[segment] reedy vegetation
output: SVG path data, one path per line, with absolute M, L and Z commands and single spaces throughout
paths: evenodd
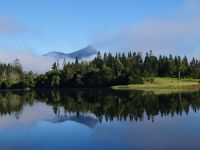
M 173 57 L 172 55 L 166 56 L 161 56 L 157 57 L 153 55 L 151 51 L 145 55 L 144 60 L 141 53 L 130 52 L 126 55 L 125 53 L 118 53 L 114 56 L 110 53 L 106 53 L 102 56 L 99 51 L 94 60 L 89 62 L 83 61 L 79 62 L 77 58 L 75 62 L 67 62 L 67 60 L 63 62 L 63 67 L 61 68 L 59 64 L 55 62 L 52 66 L 52 70 L 43 74 L 34 74 L 31 72 L 27 73 L 23 71 L 22 66 L 18 60 L 11 64 L 0 64 L 1 89 L 5 89 L 12 88 L 10 89 L 39 88 L 70 88 L 93 87 L 109 87 L 115 85 L 137 84 L 141 84 L 145 82 L 153 82 L 154 77 L 165 77 L 184 78 L 189 77 L 197 79 L 200 77 L 200 61 L 194 58 L 189 62 L 186 56 L 182 58 L 178 56 Z

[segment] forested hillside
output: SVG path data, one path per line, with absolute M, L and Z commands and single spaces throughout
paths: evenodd
M 27 73 L 23 71 L 22 66 L 17 58 L 12 64 L 0 64 L 0 85 L 1 89 L 5 89 L 12 88 L 10 89 L 33 88 L 70 88 L 93 87 L 109 87 L 113 85 L 138 84 L 142 84 L 144 81 L 153 82 L 154 77 L 163 77 L 184 78 L 188 77 L 195 78 L 200 78 L 200 61 L 194 58 L 190 62 L 186 56 L 182 58 L 179 56 L 161 56 L 157 57 L 153 55 L 151 51 L 143 57 L 141 53 L 130 52 L 126 55 L 125 53 L 118 53 L 114 56 L 110 53 L 106 53 L 102 56 L 99 52 L 94 60 L 90 62 L 80 62 L 77 58 L 75 62 L 68 62 L 65 60 L 62 65 L 56 62 L 52 66 L 52 70 L 43 74 L 34 74 L 31 72 Z M 63 66 L 62 68 L 59 66 Z

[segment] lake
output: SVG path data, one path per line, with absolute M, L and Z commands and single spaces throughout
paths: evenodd
M 101 150 L 105 149 L 114 150 L 155 150 L 200 149 L 200 96 L 200 92 L 186 93 L 181 93 L 169 95 L 155 95 L 153 92 L 115 91 L 108 89 L 90 89 L 82 90 L 56 90 L 52 91 L 48 90 L 28 91 L 0 91 L 0 149 L 7 150 L 34 150 L 39 149 L 43 150 L 84 149 L 90 149 Z

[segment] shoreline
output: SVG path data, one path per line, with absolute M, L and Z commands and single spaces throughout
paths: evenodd
M 198 80 L 196 79 L 187 78 L 183 79 L 174 78 L 164 77 L 158 77 L 156 78 L 155 78 L 153 83 L 150 83 L 146 82 L 143 84 L 138 84 L 122 85 L 112 86 L 112 89 L 115 90 L 133 90 L 138 91 L 153 92 L 156 94 L 168 94 L 172 93 L 189 92 L 198 91 L 200 88 L 200 84 Z
M 21 89 L 1 89 L 0 92 L 9 91 L 29 91 L 34 90 L 38 91 L 53 90 L 87 90 L 91 89 L 96 90 L 100 89 L 113 90 L 117 91 L 118 90 L 136 91 L 151 92 L 152 92 L 156 94 L 169 94 L 173 93 L 190 92 L 199 91 L 200 89 L 200 84 L 198 79 L 186 78 L 180 79 L 176 78 L 164 77 L 155 77 L 153 83 L 145 82 L 143 83 L 145 84 L 139 84 L 121 85 L 117 85 L 109 87 L 91 87 L 73 88 L 37 88 L 29 89 L 31 88 Z

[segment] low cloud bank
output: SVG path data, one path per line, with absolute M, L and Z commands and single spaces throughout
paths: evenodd
M 24 70 L 26 71 L 30 71 L 30 70 L 36 73 L 43 73 L 50 70 L 52 65 L 55 61 L 55 59 L 49 57 L 45 57 L 37 55 L 31 52 L 15 52 L 7 50 L 0 50 L 0 62 L 7 63 L 12 63 L 15 59 L 19 59 L 22 65 Z
M 55 62 L 57 62 L 57 60 L 51 57 L 41 56 L 43 55 L 38 55 L 30 51 L 15 51 L 3 49 L 0 49 L 0 62 L 5 63 L 12 63 L 15 59 L 19 59 L 22 65 L 24 70 L 27 71 L 32 71 L 35 73 L 44 73 L 50 70 L 51 70 L 52 64 Z M 85 58 L 79 61 L 90 61 L 94 59 L 95 57 L 95 55 L 93 55 L 93 56 Z M 66 58 L 66 62 L 72 62 L 76 61 L 74 59 Z M 60 60 L 59 61 L 60 67 L 62 67 L 63 63 L 64 60 L 62 59 Z

